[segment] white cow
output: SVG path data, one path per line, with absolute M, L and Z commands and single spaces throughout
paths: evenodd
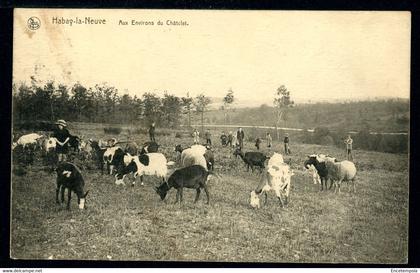
M 255 190 L 251 192 L 251 198 L 250 203 L 252 207 L 256 208 L 260 208 L 260 202 L 259 197 L 263 192 L 265 196 L 265 204 L 267 201 L 267 192 L 274 191 L 276 195 L 279 200 L 282 207 L 289 202 L 289 198 L 291 178 L 294 174 L 288 165 L 283 162 L 283 157 L 279 153 L 275 153 L 270 159 L 268 163 L 267 168 L 263 173 L 261 180 L 259 184 Z M 285 201 L 284 203 L 281 196 L 285 196 Z

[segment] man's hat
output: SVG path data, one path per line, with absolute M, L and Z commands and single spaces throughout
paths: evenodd
M 64 127 L 68 126 L 67 125 L 65 120 L 58 120 L 56 123 L 56 125 L 62 125 Z

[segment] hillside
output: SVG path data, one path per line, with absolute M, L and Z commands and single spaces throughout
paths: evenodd
M 302 128 L 306 129 L 320 127 L 327 127 L 331 130 L 345 129 L 351 131 L 359 131 L 363 129 L 380 132 L 408 132 L 409 128 L 409 100 L 405 99 L 389 99 L 385 100 L 378 100 L 351 102 L 330 103 L 298 104 L 293 107 L 288 109 L 280 125 L 281 127 Z M 276 122 L 276 110 L 272 107 L 264 104 L 259 107 L 230 109 L 227 113 L 220 110 L 212 110 L 206 113 L 205 122 L 209 124 L 232 124 L 258 126 L 274 126 Z M 192 121 L 198 121 L 197 118 Z

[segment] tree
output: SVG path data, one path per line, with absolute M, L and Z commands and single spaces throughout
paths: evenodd
M 181 111 L 182 106 L 181 99 L 173 95 L 169 95 L 166 91 L 162 100 L 162 111 L 163 123 L 170 128 L 174 128 L 178 126 L 179 124 L 180 117 Z
M 189 97 L 189 93 L 187 93 L 187 97 L 183 97 L 181 98 L 184 111 L 183 113 L 188 115 L 188 127 L 191 127 L 191 111 L 193 102 L 193 98 Z
M 227 123 L 228 111 L 230 107 L 234 101 L 234 95 L 232 90 L 231 87 L 228 91 L 228 92 L 224 98 L 223 98 L 225 114 L 225 124 Z
M 277 135 L 277 139 L 279 140 L 280 138 L 279 133 L 277 129 L 279 126 L 280 122 L 282 119 L 286 110 L 294 105 L 294 102 L 291 100 L 290 93 L 284 85 L 282 85 L 277 89 L 276 93 L 277 97 L 275 97 L 274 102 L 274 106 L 276 107 L 277 111 L 276 129 Z
M 207 110 L 208 106 L 211 102 L 211 99 L 203 94 L 199 94 L 195 99 L 194 104 L 197 112 L 201 114 L 201 130 L 204 131 L 204 114 Z
M 161 112 L 161 101 L 159 97 L 157 97 L 157 95 L 153 93 L 147 93 L 143 94 L 143 101 L 142 99 L 143 105 L 143 119 L 146 124 L 151 124 L 149 123 L 155 122 L 156 124 L 160 124 Z

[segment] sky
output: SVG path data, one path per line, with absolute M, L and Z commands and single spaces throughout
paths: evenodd
M 268 11 L 127 10 L 15 9 L 14 37 L 13 76 L 14 82 L 29 82 L 36 66 L 38 78 L 71 85 L 77 82 L 89 87 L 105 82 L 118 88 L 120 94 L 141 95 L 146 92 L 153 92 L 162 95 L 165 90 L 178 96 L 205 94 L 212 97 L 224 97 L 230 88 L 237 99 L 259 102 L 273 100 L 276 89 L 281 85 L 285 85 L 291 93 L 292 98 L 333 100 L 381 97 L 410 98 L 410 12 Z M 106 24 L 99 25 L 83 24 L 53 24 L 54 19 L 77 19 L 88 17 L 106 20 Z M 27 25 L 28 18 L 35 16 L 41 20 L 40 29 L 30 30 Z M 183 26 L 167 25 L 167 20 L 188 22 Z M 153 22 L 153 25 L 132 25 L 132 20 Z M 119 25 L 120 20 L 126 21 L 129 25 Z M 159 20 L 164 25 L 156 25 Z

